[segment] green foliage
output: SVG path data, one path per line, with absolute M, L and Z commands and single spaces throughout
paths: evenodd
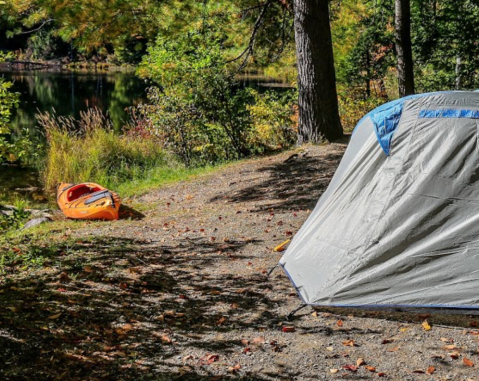
M 383 97 L 373 94 L 369 97 L 365 96 L 363 89 L 358 89 L 355 91 L 350 88 L 343 86 L 339 86 L 338 91 L 339 109 L 341 121 L 344 131 L 349 132 L 353 130 L 361 118 L 369 112 L 384 103 L 385 103 L 385 99 Z
M 27 210 L 26 212 L 24 205 L 20 205 L 15 208 L 8 211 L 8 213 L 2 211 L 0 206 L 0 233 L 5 233 L 5 231 L 17 229 L 21 228 L 31 214 Z
M 264 96 L 262 103 L 255 109 L 249 107 L 261 98 L 260 94 L 241 89 L 234 77 L 234 73 L 229 72 L 224 52 L 224 44 L 227 39 L 221 32 L 215 31 L 210 25 L 195 29 L 173 40 L 159 36 L 156 45 L 150 48 L 139 69 L 139 74 L 155 81 L 160 87 L 151 89 L 149 96 L 150 104 L 141 106 L 139 111 L 149 122 L 151 127 L 166 147 L 180 156 L 187 166 L 193 163 L 207 163 L 244 157 L 267 146 L 260 137 L 253 139 L 255 124 L 252 111 L 257 113 L 268 104 L 274 105 L 274 110 L 278 111 L 278 100 L 269 95 Z M 287 131 L 287 126 L 293 123 L 283 116 L 288 110 L 291 115 L 293 111 L 290 107 L 274 117 L 263 112 L 263 120 L 258 122 L 277 124 L 279 120 L 286 123 L 282 128 L 272 127 L 276 134 L 275 139 L 284 143 L 290 140 L 290 132 L 279 138 L 280 131 Z
M 18 105 L 19 99 L 19 94 L 11 91 L 12 83 L 7 81 L 0 77 L 0 162 L 7 160 L 8 161 L 15 161 L 22 158 L 27 152 L 31 143 L 29 139 L 24 136 L 16 139 L 12 134 L 10 125 L 10 121 L 12 114 L 12 109 Z M 7 57 L 0 53 L 0 63 L 4 61 Z
M 252 128 L 249 139 L 249 145 L 257 151 L 261 152 L 267 149 L 282 148 L 290 146 L 296 139 L 296 133 L 295 129 L 297 121 L 294 114 L 294 105 L 297 104 L 296 92 L 288 92 L 281 94 L 274 92 L 267 92 L 261 95 L 257 90 L 249 89 L 249 92 L 254 101 L 246 106 L 252 122 Z
M 479 27 L 479 4 L 473 0 L 458 1 L 450 0 L 427 0 L 414 2 L 413 13 L 413 45 L 418 83 L 418 91 L 424 91 L 454 89 L 474 89 L 479 87 L 478 73 L 479 63 L 479 47 L 477 43 L 476 33 Z M 457 65 L 457 58 L 461 58 L 461 64 Z
M 91 108 L 88 112 L 82 113 L 80 121 L 69 117 L 59 117 L 46 113 L 37 116 L 40 124 L 45 130 L 47 134 L 47 150 L 46 161 L 42 169 L 42 177 L 45 189 L 53 192 L 60 181 L 73 183 L 91 181 L 96 182 L 116 190 L 122 183 L 146 177 L 152 168 L 174 164 L 169 162 L 171 160 L 154 140 L 125 135 L 121 136 L 114 132 L 111 121 L 99 111 Z

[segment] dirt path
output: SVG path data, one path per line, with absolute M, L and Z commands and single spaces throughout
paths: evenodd
M 479 336 L 468 326 L 478 324 L 470 317 L 450 318 L 351 311 L 314 311 L 309 308 L 300 311 L 291 323 L 284 317 L 301 303 L 285 275 L 279 269 L 268 279 L 264 273 L 282 257 L 271 248 L 292 236 L 301 226 L 330 180 L 345 148 L 343 143 L 326 147 L 309 147 L 304 150 L 235 164 L 214 174 L 152 192 L 126 205 L 143 213 L 142 219 L 92 224 L 76 231 L 62 232 L 65 243 L 49 251 L 49 266 L 34 273 L 11 275 L 0 283 L 0 380 L 218 380 L 232 378 L 247 380 L 302 380 L 373 379 L 381 376 L 391 380 L 479 380 Z M 421 323 L 426 319 L 431 322 L 448 322 L 465 328 L 442 328 L 435 325 L 427 331 Z M 366 364 L 355 370 L 360 357 Z

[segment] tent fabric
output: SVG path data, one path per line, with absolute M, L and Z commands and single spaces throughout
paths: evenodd
M 479 155 L 478 132 L 479 94 L 475 92 L 447 92 L 404 98 L 364 118 L 358 126 L 331 183 L 281 259 L 280 264 L 291 279 L 304 303 L 317 306 L 362 307 L 386 308 L 393 307 L 479 309 Z M 389 155 L 385 154 L 377 132 L 389 140 Z M 387 127 L 388 120 L 398 124 L 393 130 Z M 397 108 L 401 103 L 400 116 Z
M 385 104 L 375 109 L 366 115 L 358 124 L 359 127 L 365 119 L 371 119 L 373 122 L 378 141 L 386 154 L 389 155 L 390 151 L 390 146 L 392 138 L 398 126 L 402 113 L 403 108 L 406 101 L 410 100 L 447 93 L 449 92 L 438 92 L 432 93 L 411 95 Z

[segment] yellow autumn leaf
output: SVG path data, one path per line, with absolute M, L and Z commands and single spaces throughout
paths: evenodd
M 428 331 L 431 330 L 432 327 L 431 326 L 426 319 L 422 324 L 422 325 L 424 329 L 424 330 Z

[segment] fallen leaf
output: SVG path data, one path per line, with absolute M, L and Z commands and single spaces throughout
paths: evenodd
M 460 355 L 459 352 L 456 351 L 456 352 L 449 353 L 448 355 L 453 359 L 458 359 Z
M 386 351 L 388 352 L 396 352 L 400 349 L 399 345 L 398 347 L 391 348 Z
M 286 246 L 292 241 L 289 239 L 285 241 L 277 246 L 272 250 L 275 252 L 282 252 L 286 250 Z
M 252 352 L 251 348 L 249 347 L 245 347 L 242 352 L 244 354 L 248 354 Z
M 282 331 L 285 332 L 295 332 L 295 327 L 291 326 L 284 326 L 283 328 L 282 326 Z
M 426 319 L 422 324 L 424 330 L 427 331 L 431 330 L 432 327 L 431 326 Z
M 376 368 L 371 366 L 365 366 L 365 370 L 366 369 L 371 372 L 376 372 Z
M 434 373 L 435 369 L 435 368 L 431 366 L 427 368 L 426 373 L 428 375 L 432 375 Z
M 217 321 L 217 325 L 222 325 L 227 320 L 226 317 L 223 316 Z
M 380 372 L 379 374 L 378 372 L 378 377 L 386 377 L 386 373 L 382 372 Z
M 345 346 L 352 346 L 350 347 L 358 346 L 355 342 L 354 340 L 346 340 L 348 341 L 344 341 L 343 344 Z
M 49 317 L 48 318 L 48 319 L 53 320 L 58 319 L 61 315 L 61 313 L 59 313 L 54 315 L 53 315 Z
M 417 370 L 414 370 L 410 373 L 419 374 L 424 374 L 425 372 L 426 371 L 419 369 L 415 369 Z
M 359 358 L 356 362 L 357 366 L 359 367 L 366 364 L 365 360 L 363 358 Z
M 163 343 L 166 344 L 171 344 L 172 342 L 171 338 L 169 336 L 165 335 L 162 335 L 164 336 L 160 336 L 162 337 L 160 338 Z
M 335 374 L 339 372 L 339 369 L 330 369 L 330 373 L 333 374 Z
M 318 318 L 318 315 L 316 311 L 311 314 L 311 315 L 316 318 L 317 316 Z
M 121 327 L 116 329 L 116 333 L 120 335 L 123 335 L 132 330 L 133 328 L 131 324 L 126 324 Z
M 336 324 L 338 327 L 343 327 L 344 324 L 342 320 L 338 320 Z
M 234 373 L 238 372 L 241 367 L 240 364 L 237 363 L 233 366 L 228 368 L 228 372 L 230 373 Z
M 394 342 L 394 340 L 392 339 L 384 339 L 382 342 L 382 344 L 386 344 Z
M 461 349 L 455 345 L 446 345 L 442 348 L 445 350 L 456 350 Z
M 357 372 L 358 367 L 354 365 L 343 365 L 342 367 L 343 369 L 348 370 L 352 372 Z
M 463 364 L 466 366 L 470 367 L 474 367 L 474 362 L 466 358 L 463 358 Z
M 206 356 L 205 354 L 204 360 L 205 360 L 207 364 L 211 364 L 219 360 L 219 355 L 217 354 L 207 354 Z

